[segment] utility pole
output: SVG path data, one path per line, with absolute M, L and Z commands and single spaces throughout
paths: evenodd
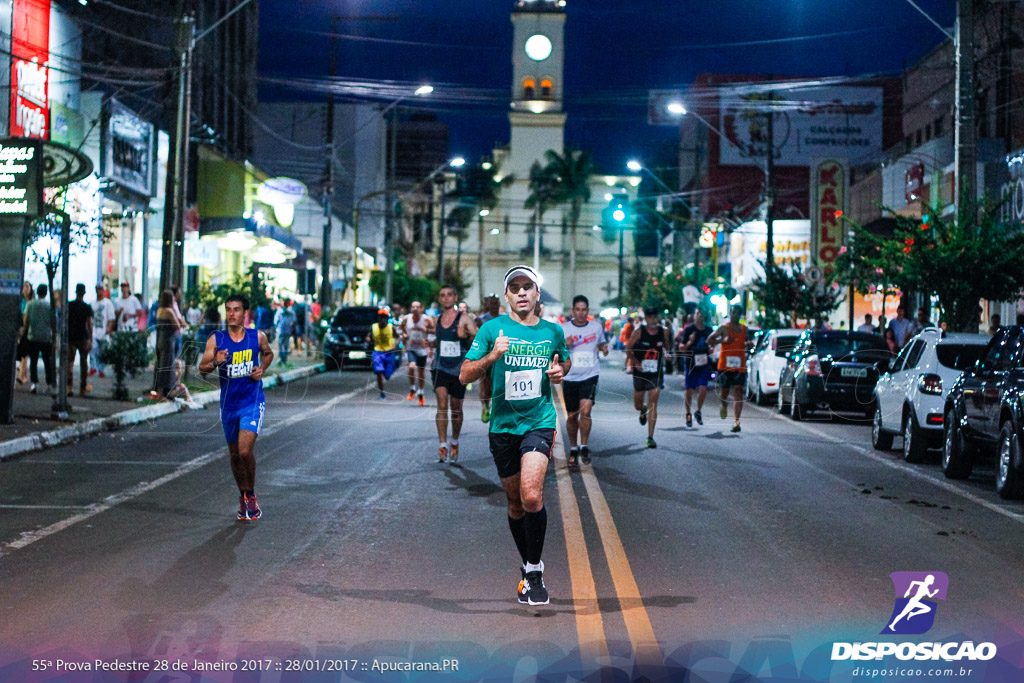
M 172 173 L 168 174 L 166 192 L 170 211 L 165 209 L 161 266 L 160 291 L 181 283 L 183 267 L 183 221 L 187 188 L 191 105 L 193 56 L 196 39 L 194 14 L 186 11 L 186 3 L 183 2 L 179 30 L 178 100 L 174 142 L 171 153 Z
M 385 187 L 389 189 L 385 196 L 386 209 L 384 242 L 385 290 L 385 300 L 388 305 L 393 304 L 394 249 L 395 215 L 394 209 L 396 200 L 393 190 L 396 180 L 396 157 L 398 126 L 397 108 L 391 112 L 389 131 L 387 167 L 386 172 L 386 182 Z
M 437 281 L 444 285 L 444 244 L 446 233 L 446 203 L 447 181 L 446 175 L 442 173 L 434 179 L 435 188 L 440 188 L 440 213 L 438 235 L 438 262 L 436 276 Z
M 326 163 L 323 200 L 324 206 L 324 220 L 322 238 L 322 278 L 319 300 L 322 307 L 331 305 L 333 298 L 333 291 L 330 274 L 331 262 L 332 202 L 335 182 L 334 177 L 334 158 L 335 98 L 332 90 L 328 90 L 327 98 L 326 121 Z M 336 76 L 337 62 L 337 30 L 338 17 L 332 17 L 331 51 L 329 65 L 329 76 L 332 80 Z M 353 294 L 355 286 L 355 275 L 358 271 L 358 260 L 353 263 Z
M 975 0 L 957 0 L 957 12 L 955 40 L 956 52 L 956 73 L 955 164 L 955 199 L 957 215 L 964 205 L 976 199 L 976 138 L 975 113 L 974 56 Z
M 766 320 L 774 321 L 774 313 L 771 309 L 771 293 L 773 288 L 774 256 L 774 219 L 775 215 L 774 186 L 774 97 L 770 97 L 767 115 L 767 153 L 765 173 L 766 211 L 765 215 L 766 229 L 766 249 L 765 282 L 767 293 Z

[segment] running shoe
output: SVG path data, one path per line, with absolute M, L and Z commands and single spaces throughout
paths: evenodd
M 685 418 L 686 427 L 691 428 L 692 428 L 692 416 L 690 413 L 686 413 Z
M 698 425 L 703 425 L 702 414 L 700 410 L 699 410 L 694 413 L 694 418 L 695 418 Z
M 548 592 L 544 584 L 542 571 L 534 571 L 526 573 L 523 581 L 527 602 L 530 606 L 549 604 L 549 597 Z
M 95 376 L 97 372 L 97 369 L 95 368 L 91 368 L 88 373 L 89 376 Z
M 653 438 L 649 437 L 648 438 L 646 442 L 646 447 L 650 449 L 653 449 L 657 447 L 657 445 Z
M 382 400 L 386 400 L 387 398 L 386 393 L 384 392 L 380 392 L 379 399 Z
M 490 414 L 490 407 L 485 404 L 482 408 L 481 417 L 481 421 L 485 424 L 489 422 Z
M 239 509 L 237 515 L 237 519 L 240 521 L 245 521 L 249 519 L 248 514 L 248 509 L 245 494 L 240 494 L 239 499 Z
M 425 398 L 423 394 L 418 395 L 418 403 L 420 407 L 425 406 Z
M 720 408 L 720 418 L 722 419 L 726 419 L 728 415 L 728 409 L 727 404 L 723 403 Z
M 741 427 L 739 423 L 735 423 L 731 429 L 732 434 L 733 433 L 738 433 L 741 431 Z
M 449 464 L 455 464 L 458 459 L 459 446 L 455 443 L 451 444 L 448 459 Z
M 591 456 L 589 446 L 583 445 L 580 450 L 580 454 L 582 459 L 583 464 L 587 465 L 591 464 Z
M 645 403 L 641 410 L 639 417 L 639 422 L 641 426 L 646 425 L 647 421 L 648 407 Z
M 408 395 L 407 400 L 411 401 L 415 398 L 416 394 L 414 390 L 410 390 L 409 394 Z
M 569 454 L 567 458 L 567 464 L 570 469 L 574 469 L 578 467 L 579 451 L 575 448 L 571 448 Z
M 439 447 L 438 462 L 443 463 L 446 461 L 448 454 L 448 450 L 446 446 L 443 445 Z
M 521 580 L 518 585 L 517 592 L 517 598 L 520 604 L 528 604 L 525 567 L 521 566 L 520 568 L 521 574 Z
M 254 521 L 260 519 L 262 515 L 262 513 L 255 494 L 245 497 L 247 509 L 248 519 Z

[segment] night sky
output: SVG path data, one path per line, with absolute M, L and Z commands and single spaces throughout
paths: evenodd
M 605 171 L 620 172 L 628 158 L 639 155 L 650 165 L 672 166 L 676 129 L 646 125 L 647 88 L 686 87 L 699 73 L 725 73 L 817 76 L 894 74 L 917 61 L 945 37 L 905 0 L 567 0 L 565 102 L 568 115 L 566 145 L 591 150 Z M 322 80 L 328 73 L 331 15 L 341 16 L 337 76 L 352 79 L 434 83 L 447 102 L 417 99 L 414 104 L 432 109 L 450 125 L 451 152 L 473 160 L 508 139 L 508 96 L 511 76 L 512 0 L 260 0 L 260 75 Z M 956 0 L 917 0 L 917 4 L 948 28 L 953 26 Z M 260 99 L 324 99 L 322 94 L 263 84 Z M 395 17 L 395 21 L 358 21 L 357 16 Z

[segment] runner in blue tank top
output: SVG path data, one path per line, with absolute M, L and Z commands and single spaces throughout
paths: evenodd
M 238 521 L 260 519 L 262 513 L 255 494 L 255 461 L 253 449 L 264 418 L 265 402 L 262 384 L 263 374 L 273 361 L 274 354 L 264 333 L 244 326 L 245 315 L 249 308 L 249 301 L 243 295 L 231 295 L 225 303 L 227 330 L 214 332 L 209 338 L 198 369 L 204 375 L 217 369 L 221 388 L 220 401 L 221 419 L 230 454 L 231 467 L 240 492 Z

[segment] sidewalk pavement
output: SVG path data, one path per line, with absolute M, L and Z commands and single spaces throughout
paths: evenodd
M 29 393 L 30 384 L 16 384 L 14 396 L 14 424 L 0 426 L 0 462 L 30 452 L 64 444 L 95 433 L 114 430 L 144 421 L 179 412 L 188 407 L 183 401 L 151 400 L 149 394 L 153 381 L 152 366 L 126 382 L 133 401 L 118 401 L 113 399 L 113 372 L 109 367 L 104 378 L 94 375 L 88 378 L 93 390 L 85 397 L 78 397 L 79 375 L 76 365 L 73 388 L 76 394 L 67 398 L 71 411 L 65 420 L 50 415 L 54 397 L 45 391 L 45 384 L 40 384 L 38 394 Z M 276 359 L 264 378 L 264 387 L 269 387 L 325 371 L 325 367 L 319 354 L 307 357 L 304 352 L 291 352 L 288 365 L 283 365 Z M 194 402 L 201 407 L 219 401 L 219 385 L 215 374 L 203 379 L 193 366 L 189 371 L 186 381 Z M 40 362 L 39 373 L 43 380 L 43 369 Z

